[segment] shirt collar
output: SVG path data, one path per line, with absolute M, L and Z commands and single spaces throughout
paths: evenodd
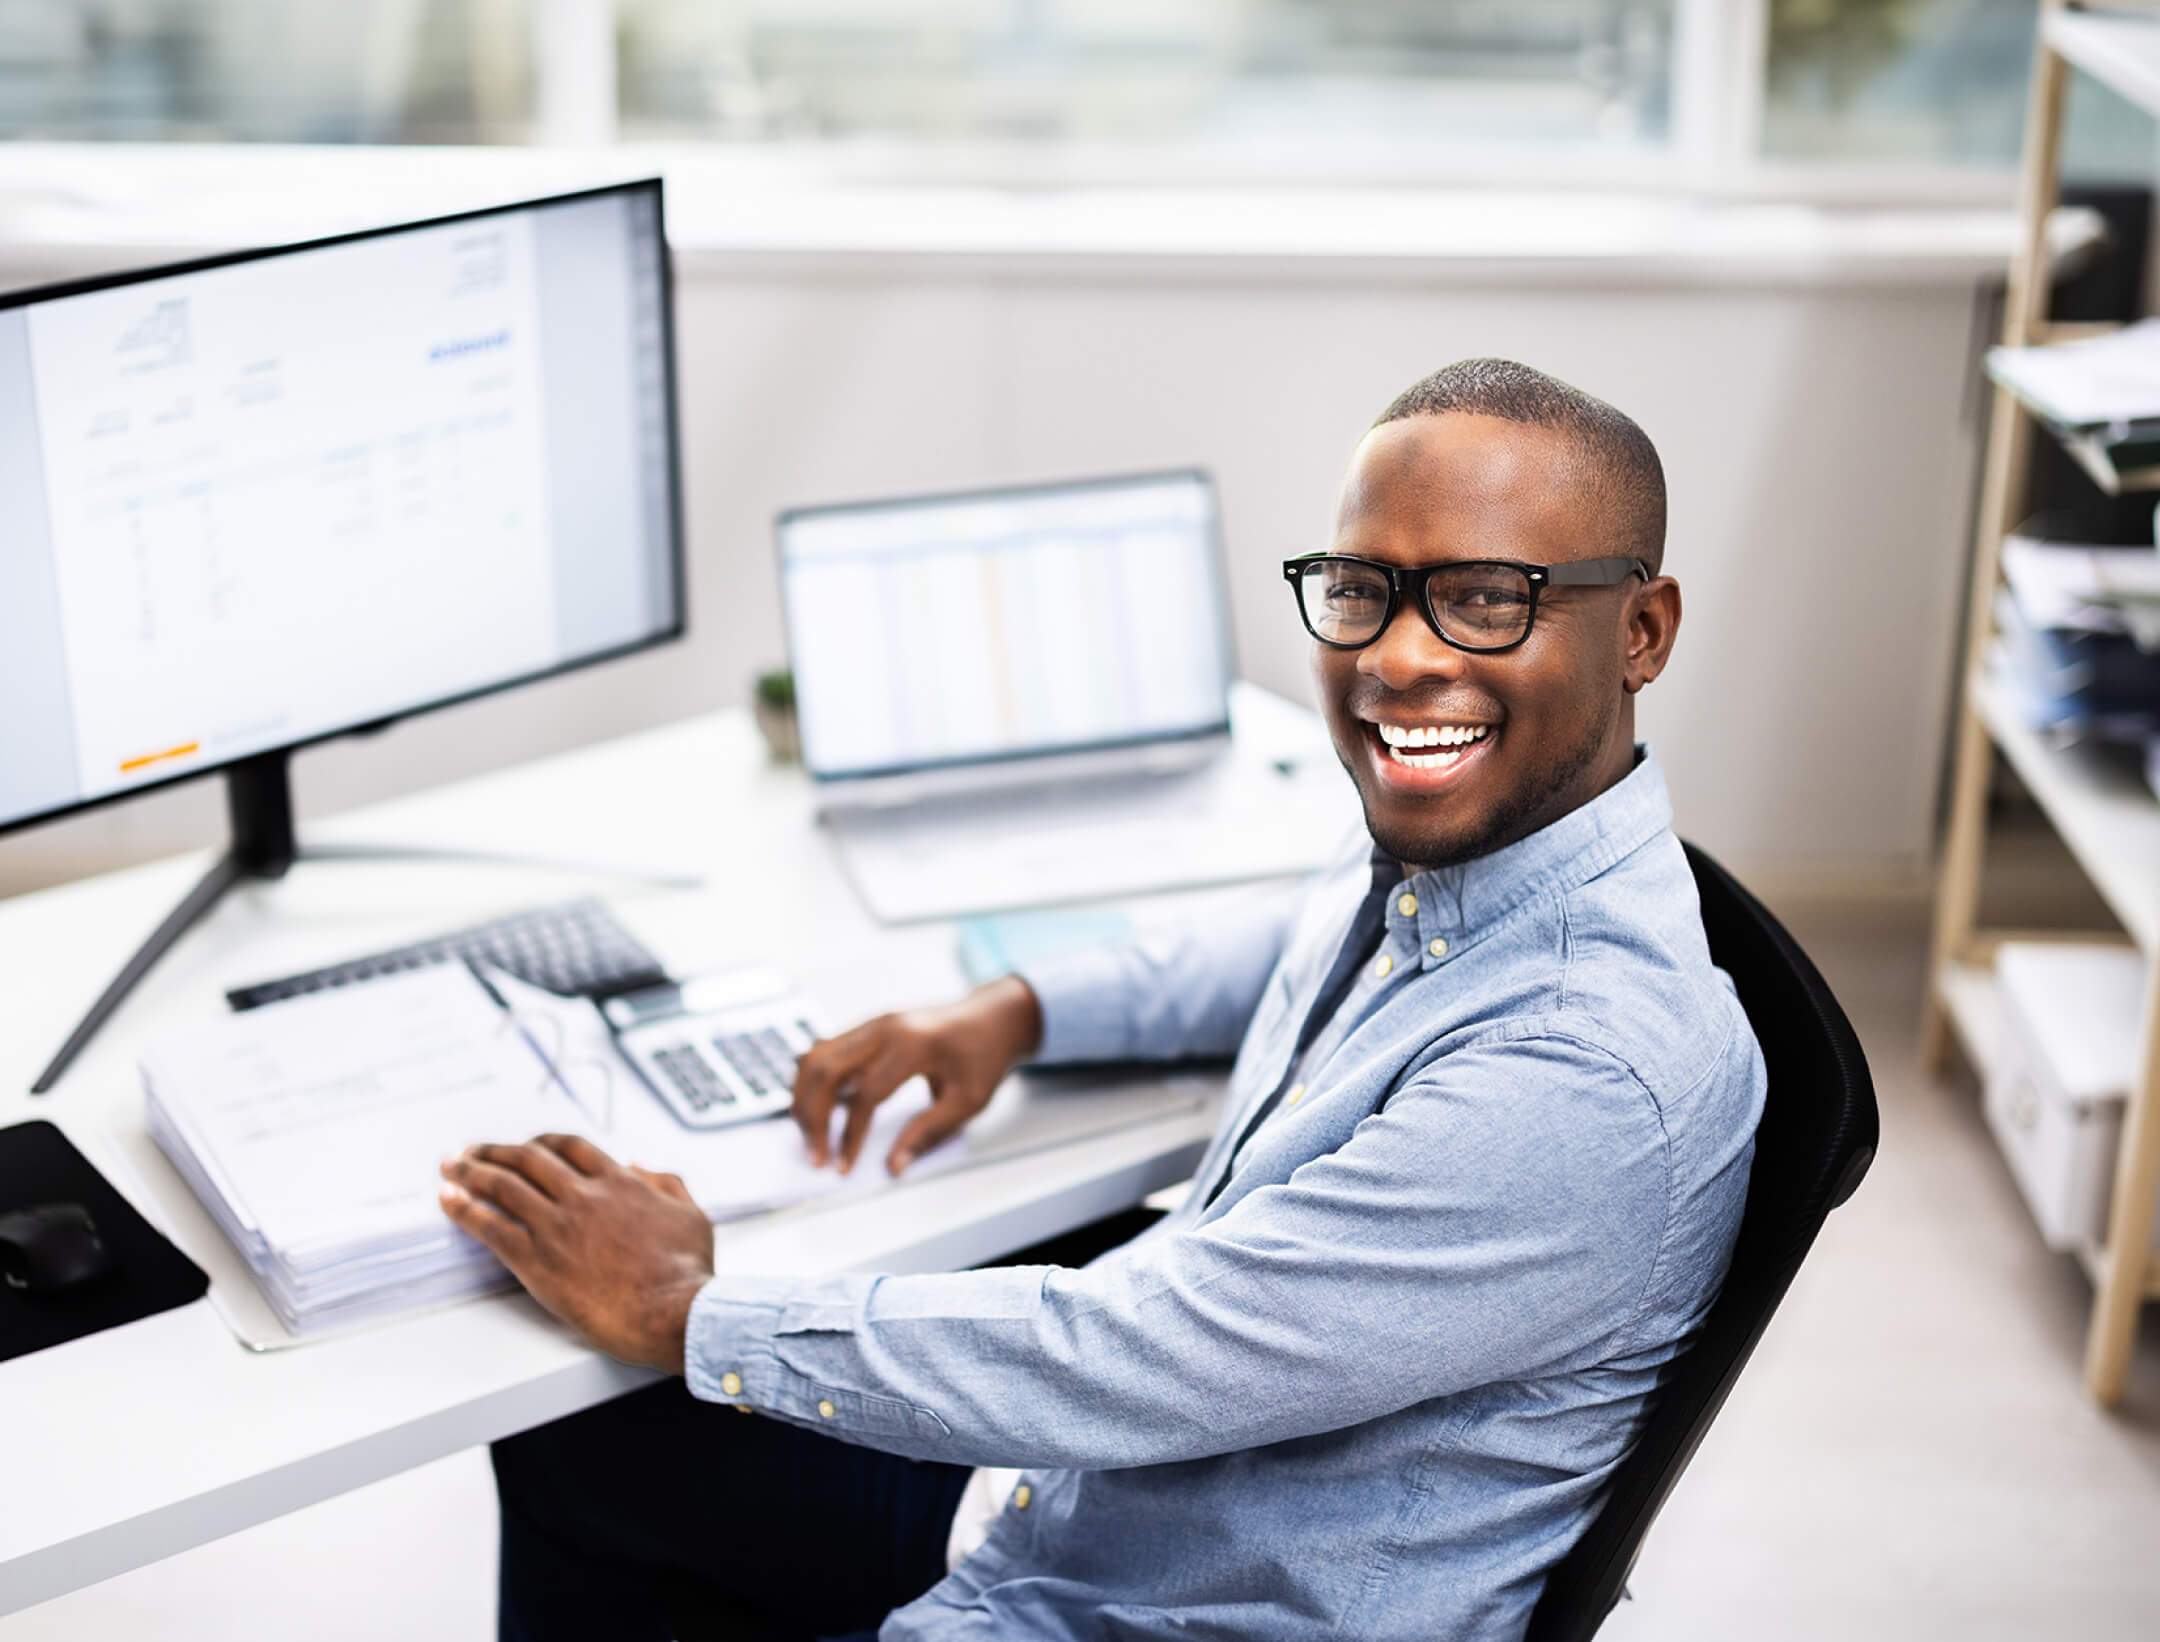
M 1620 782 L 1542 829 L 1499 850 L 1470 861 L 1416 874 L 1400 886 L 1414 899 L 1419 944 L 1426 968 L 1466 950 L 1513 910 L 1532 898 L 1560 895 L 1591 880 L 1671 827 L 1672 811 L 1662 772 L 1648 746 L 1638 743 L 1635 767 Z M 1402 868 L 1376 846 L 1372 854 L 1376 889 L 1385 870 L 1398 878 Z

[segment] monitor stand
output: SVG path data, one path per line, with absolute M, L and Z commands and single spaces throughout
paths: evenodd
M 44 1094 L 58 1081 L 75 1058 L 160 958 L 231 889 L 246 881 L 280 879 L 296 861 L 462 861 L 603 874 L 668 888 L 697 888 L 703 881 L 695 876 L 643 872 L 618 866 L 498 852 L 416 846 L 352 844 L 300 845 L 295 834 L 289 777 L 289 750 L 277 750 L 237 762 L 225 770 L 231 845 L 203 879 L 182 899 L 114 977 L 30 1089 L 32 1094 Z

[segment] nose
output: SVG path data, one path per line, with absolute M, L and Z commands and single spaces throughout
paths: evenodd
M 1361 675 L 1371 677 L 1394 693 L 1404 693 L 1428 679 L 1450 682 L 1462 676 L 1467 658 L 1463 652 L 1447 644 L 1434 631 L 1415 601 L 1407 598 L 1382 633 L 1357 654 L 1357 668 Z

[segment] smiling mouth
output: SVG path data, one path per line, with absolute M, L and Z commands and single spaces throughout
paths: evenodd
M 1374 723 L 1372 727 L 1390 762 L 1409 769 L 1444 770 L 1456 765 L 1469 750 L 1484 743 L 1492 733 L 1494 726 L 1450 724 L 1408 726 Z

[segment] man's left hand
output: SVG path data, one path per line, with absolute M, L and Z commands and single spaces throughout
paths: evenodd
M 712 1273 L 713 1229 L 679 1177 L 620 1165 L 583 1137 L 547 1133 L 524 1145 L 477 1144 L 442 1164 L 441 1206 L 452 1221 L 492 1251 L 540 1303 L 596 1347 L 622 1360 L 681 1374 L 690 1304 Z

